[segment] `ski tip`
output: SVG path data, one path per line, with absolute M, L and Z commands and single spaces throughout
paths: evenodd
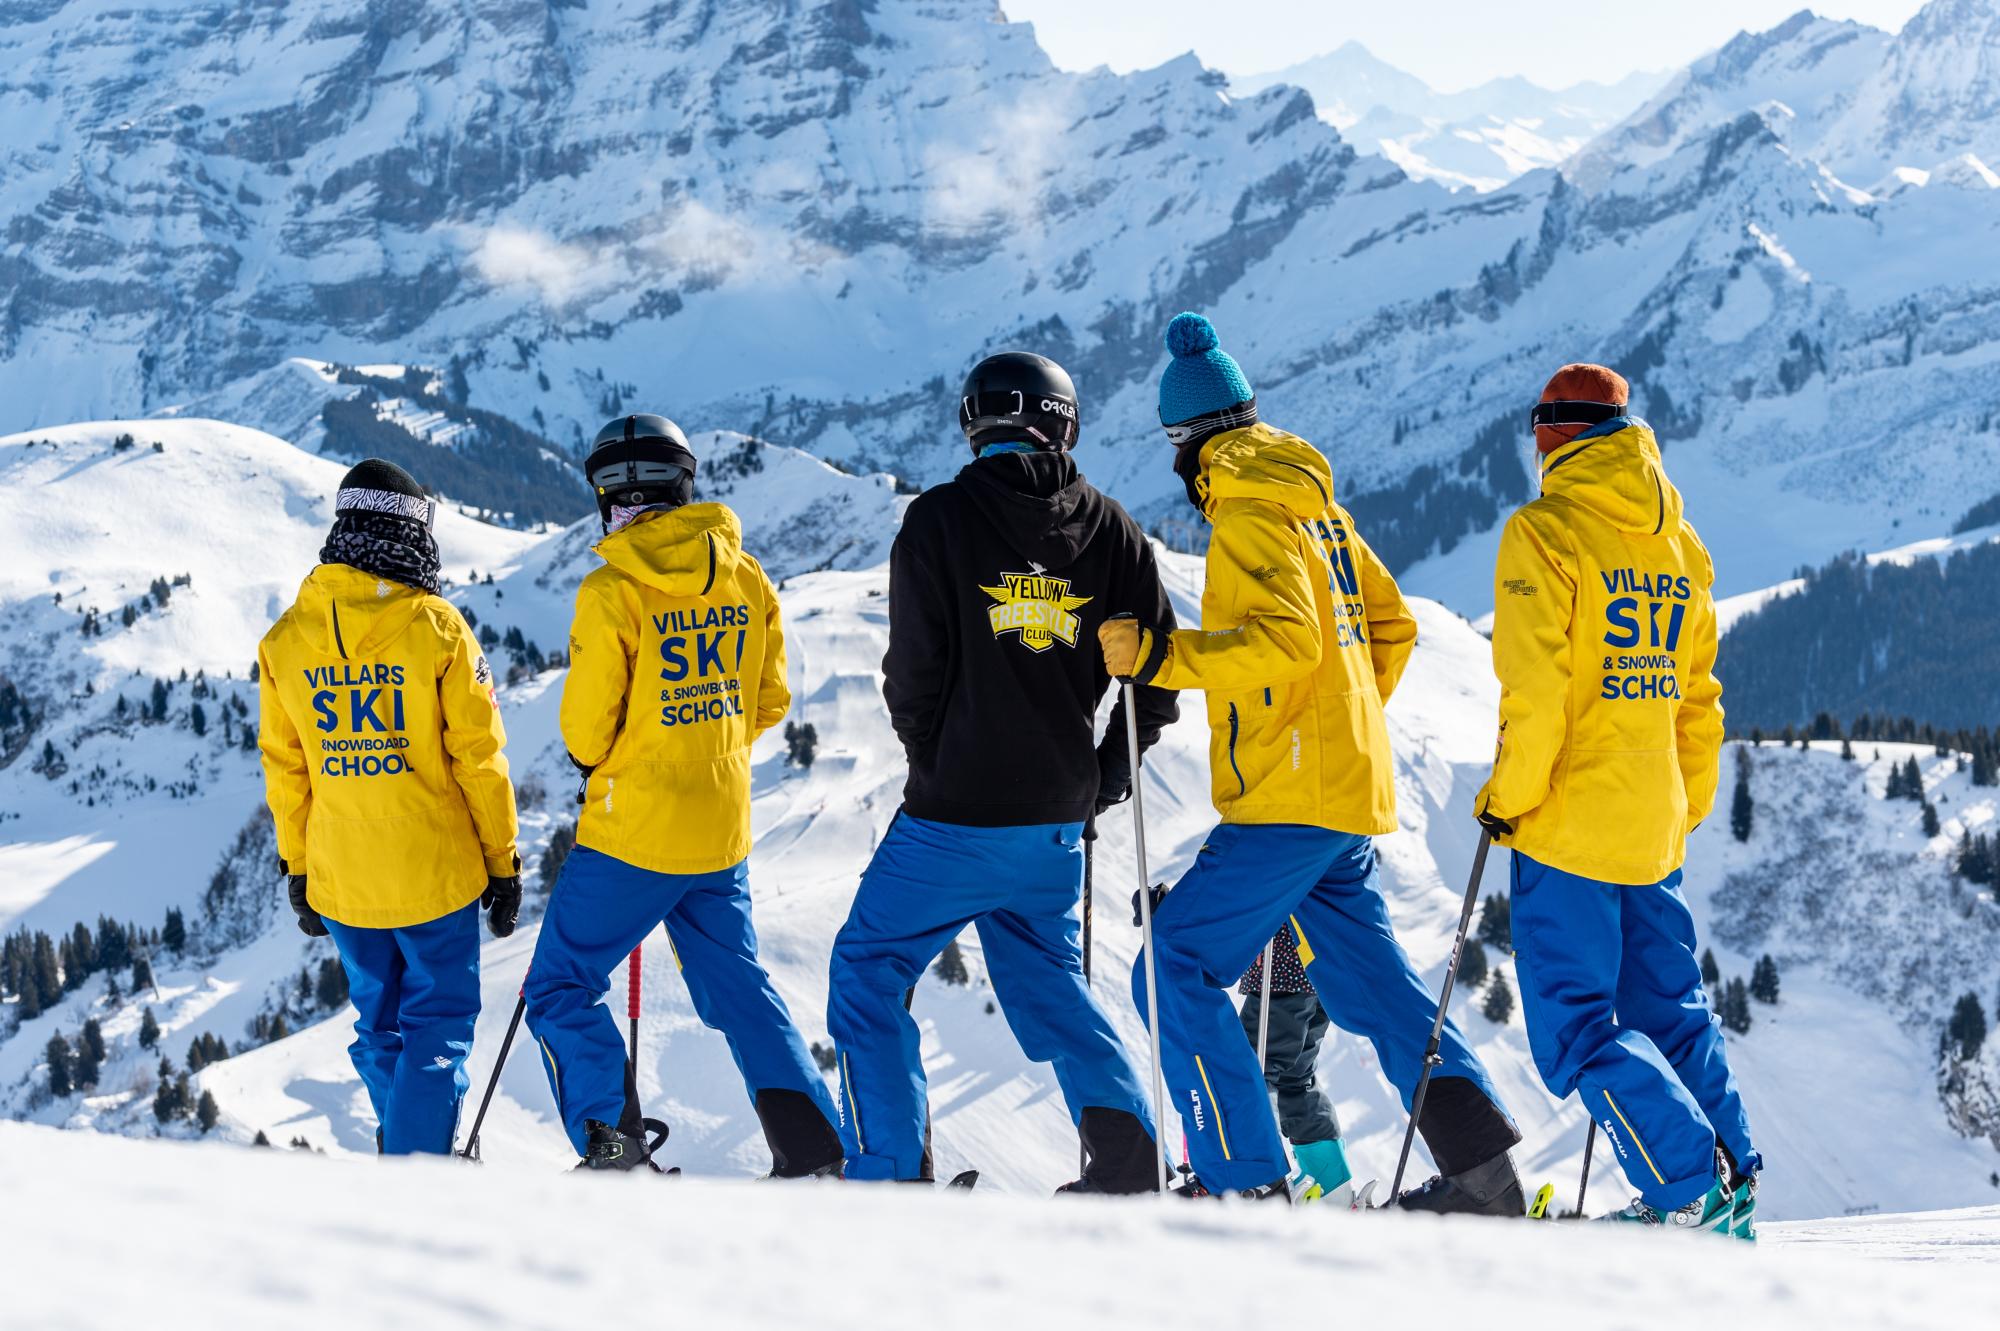
M 1350 1210 L 1361 1211 L 1377 1209 L 1374 1197 L 1379 1181 L 1371 1179 L 1357 1190 L 1350 1205 Z
M 1554 1193 L 1553 1183 L 1544 1182 L 1537 1191 L 1526 1212 L 1527 1218 L 1534 1220 L 1547 1220 Z
M 947 1189 L 954 1189 L 970 1191 L 974 1188 L 979 1178 L 979 1171 L 974 1169 L 964 1171 L 953 1177 L 947 1185 Z

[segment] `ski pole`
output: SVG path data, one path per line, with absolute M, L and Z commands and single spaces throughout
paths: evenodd
M 460 1157 L 476 1163 L 480 1162 L 479 1142 L 484 1119 L 496 1090 L 498 1082 L 525 1011 L 524 991 L 519 997 L 506 1031 L 500 1050 L 477 1112 L 465 1148 L 459 1152 Z
M 1576 1210 L 1577 1219 L 1585 1218 L 1584 1206 L 1591 1169 L 1597 1125 L 1596 1120 L 1592 1116 L 1588 1129 Z
M 1258 1038 L 1258 1059 L 1260 1075 L 1263 1075 L 1267 1055 L 1275 938 L 1266 941 L 1261 960 L 1262 972 L 1262 983 L 1260 997 Z
M 1092 927 L 1094 844 L 1093 840 L 1084 840 L 1085 871 L 1081 899 L 1081 941 L 1083 974 L 1087 991 L 1092 987 L 1093 931 Z M 1079 1178 L 1088 1172 L 1088 1146 L 1079 1138 Z
M 643 944 L 635 947 L 628 961 L 628 1011 L 629 1033 L 629 1059 L 636 1078 L 638 1063 L 639 1024 L 641 1001 Z
M 1128 676 L 1123 682 L 1126 727 L 1133 785 L 1132 798 L 1147 1006 L 1147 1020 L 1150 1031 L 1156 1132 L 1164 1125 L 1165 1096 L 1158 1011 L 1157 976 L 1152 921 L 1151 894 L 1144 829 L 1142 760 L 1138 735 L 1136 684 Z M 1167 1197 L 1167 1160 L 1156 1144 L 1157 1181 L 1161 1198 Z
M 1455 939 L 1438 1004 L 1437 1014 L 1426 1050 L 1422 1069 L 1412 1102 L 1411 1116 L 1403 1142 L 1387 1205 L 1399 1205 L 1401 1196 L 1401 1184 L 1434 1068 L 1442 1062 L 1439 1055 L 1442 1033 L 1447 1017 L 1449 1003 L 1478 895 L 1478 891 L 1492 841 L 1490 832 L 1482 831 L 1475 854 Z

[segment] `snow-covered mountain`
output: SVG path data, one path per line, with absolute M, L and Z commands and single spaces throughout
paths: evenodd
M 1554 91 L 1517 76 L 1497 78 L 1458 92 L 1440 93 L 1418 78 L 1380 59 L 1354 40 L 1336 49 L 1273 72 L 1230 76 L 1231 91 L 1248 96 L 1281 84 L 1308 90 L 1321 116 L 1360 151 L 1388 157 L 1412 177 L 1483 191 L 1497 189 L 1533 169 L 1558 166 L 1602 132 L 1626 118 L 1666 83 L 1667 73 L 1640 70 L 1611 83 L 1584 81 Z
M 154 930 L 168 908 L 183 912 L 187 942 L 143 940 L 156 988 L 95 970 L 26 1020 L 13 999 L 0 1008 L 1 1116 L 150 1135 L 164 1053 L 172 1086 L 201 1037 L 226 1039 L 232 1056 L 196 1070 L 188 1089 L 214 1097 L 221 1137 L 368 1153 L 373 1125 L 347 1059 L 341 996 L 316 982 L 328 950 L 294 931 L 271 858 L 254 755 L 242 747 L 255 693 L 242 674 L 265 623 L 313 561 L 340 466 L 242 428 L 192 420 L 86 426 L 0 440 L 0 530 L 7 531 L 0 640 L 32 721 L 0 775 L 0 936 L 24 929 L 60 936 L 106 917 Z M 1991 828 L 1996 801 L 1939 760 L 1919 754 L 1945 826 L 1935 839 L 1912 833 L 1915 805 L 1887 805 L 1826 747 L 1755 754 L 1756 829 L 1743 846 L 1714 818 L 1696 838 L 1690 893 L 1726 976 L 1741 979 L 1766 951 L 1784 968 L 1781 1003 L 1759 1006 L 1735 1054 L 1752 1112 L 1778 1145 L 1763 1205 L 1775 1217 L 1984 1203 L 1999 1155 L 1988 1141 L 1956 1132 L 1940 1098 L 1935 1043 L 1956 988 L 2000 969 L 2000 934 L 1944 916 L 1947 906 L 1992 914 L 1991 893 L 1952 885 L 1944 860 L 1958 831 Z M 790 769 L 775 734 L 753 756 L 753 879 L 764 958 L 810 1041 L 823 1041 L 827 953 L 861 868 L 898 804 L 903 764 L 883 711 L 877 673 L 886 638 L 884 547 L 903 503 L 886 477 L 849 477 L 791 450 L 724 437 L 699 439 L 711 488 L 743 512 L 749 545 L 783 582 L 796 718 L 819 732 L 817 761 Z M 531 865 L 528 922 L 513 939 L 487 944 L 474 1080 L 485 1081 L 535 939 L 544 851 L 574 815 L 555 715 L 564 675 L 543 653 L 563 640 L 575 581 L 589 565 L 587 525 L 534 537 L 443 516 L 449 592 L 492 645 Z M 1468 804 L 1489 760 L 1495 698 L 1485 640 L 1443 607 L 1420 601 L 1421 646 L 1390 711 L 1403 829 L 1382 841 L 1387 889 L 1401 934 L 1433 982 L 1440 976 L 1476 834 Z M 975 939 L 966 938 L 971 986 L 926 979 L 919 991 L 942 1169 L 976 1165 L 995 1188 L 1034 1193 L 1074 1170 L 1074 1137 L 1047 1072 L 1023 1061 L 992 1004 Z M 761 1169 L 761 1137 L 721 1039 L 698 1024 L 664 949 L 651 949 L 645 972 L 643 1096 L 674 1125 L 673 1159 L 695 1173 L 741 1175 Z M 1454 1003 L 1524 1131 L 1523 1172 L 1568 1187 L 1580 1164 L 1584 1118 L 1540 1089 L 1519 1021 L 1489 1022 L 1475 987 Z M 1160 876 L 1185 867 L 1210 827 L 1205 727 L 1192 706 L 1148 762 L 1149 841 Z M 557 1168 L 568 1156 L 539 1066 L 516 1049 L 484 1135 L 493 1168 Z M 1367 1047 L 1336 1037 L 1323 1064 L 1358 1159 L 1370 1174 L 1391 1168 L 1404 1120 Z M 1143 1049 L 1138 1015 L 1122 992 L 1138 939 L 1123 923 L 1132 851 L 1129 817 L 1110 816 L 1098 847 L 1098 972 L 1125 1036 Z M 74 1042 L 94 1017 L 108 1047 L 94 1087 L 51 1096 L 46 1055 L 52 1035 Z M 1890 991 L 1857 971 L 1893 937 L 1898 967 L 1943 928 L 1957 931 L 1936 962 Z M 1892 882 L 1924 883 L 1895 934 L 1864 924 Z M 1164 565 L 1180 613 L 1194 616 L 1200 563 L 1168 553 Z M 1871 783 L 1907 752 L 1891 745 L 1863 759 Z M 1898 1125 L 1894 1158 L 1877 1161 L 1881 1123 Z M 1600 1160 L 1597 1208 L 1621 1198 Z M 1822 819 L 1840 820 L 1842 837 L 1816 837 Z M 160 1039 L 140 1047 L 149 1009 Z M 170 1113 L 166 1135 L 197 1133 Z
M 934 482 L 958 466 L 953 389 L 974 359 L 1004 343 L 1028 342 L 1068 362 L 1085 392 L 1084 467 L 1164 531 L 1185 513 L 1154 423 L 1160 328 L 1182 306 L 1214 314 L 1270 417 L 1324 445 L 1371 539 L 1426 592 L 1474 616 L 1485 609 L 1492 526 L 1526 490 L 1522 410 L 1554 364 L 1595 357 L 1626 369 L 1719 560 L 1725 593 L 1767 586 L 1842 549 L 1891 547 L 1905 522 L 1936 530 L 1996 487 L 1995 287 L 1981 259 L 1993 244 L 1995 0 L 1935 0 L 1898 35 L 1804 16 L 1730 42 L 1567 163 L 1484 194 L 1454 193 L 1356 149 L 1297 88 L 1240 96 L 1191 56 L 1133 75 L 1063 73 L 988 0 L 533 4 L 306 0 L 212 12 L 54 0 L 0 9 L 0 101 L 15 144 L 0 175 L 6 317 L 0 324 L 0 426 L 128 416 L 226 400 L 272 408 L 239 423 L 288 431 L 297 412 L 249 386 L 289 360 L 437 366 L 445 391 L 571 448 L 608 415 L 643 404 L 703 427 L 779 439 L 855 470 Z

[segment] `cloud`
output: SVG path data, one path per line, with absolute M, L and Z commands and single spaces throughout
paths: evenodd
M 487 281 L 497 286 L 532 286 L 547 304 L 563 304 L 575 293 L 596 257 L 586 248 L 562 244 L 545 233 L 530 229 L 504 225 L 478 233 L 473 252 L 473 265 Z
M 1066 97 L 1018 105 L 986 123 L 976 139 L 934 141 L 924 152 L 924 211 L 929 222 L 948 227 L 974 227 L 996 220 L 1026 221 L 1040 215 L 1060 155 L 1065 131 L 1074 120 Z

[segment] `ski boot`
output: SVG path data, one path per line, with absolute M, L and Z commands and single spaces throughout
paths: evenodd
M 816 1168 L 794 1173 L 780 1173 L 775 1168 L 762 1177 L 762 1181 L 789 1181 L 831 1179 L 838 1180 L 844 1177 L 844 1159 L 836 1159 Z
M 1727 1232 L 1731 1237 L 1748 1242 L 1756 1242 L 1754 1223 L 1759 1176 L 1753 1173 L 1741 1178 L 1735 1189 L 1732 1212 Z
M 1293 1144 L 1293 1153 L 1298 1169 L 1289 1181 L 1294 1200 L 1300 1204 L 1328 1201 L 1344 1209 L 1354 1209 L 1355 1192 L 1352 1171 L 1341 1139 L 1334 1138 L 1323 1141 Z
M 586 1154 L 576 1167 L 577 1171 L 631 1171 L 647 1163 L 645 1144 L 640 1137 L 623 1132 L 616 1127 L 594 1120 L 586 1120 L 587 1140 Z
M 655 1173 L 679 1173 L 679 1169 L 663 1170 L 652 1158 L 668 1137 L 668 1126 L 659 1119 L 641 1119 L 641 1133 L 651 1136 L 635 1135 L 596 1120 L 586 1120 L 587 1152 L 574 1170 L 624 1172 L 644 1167 Z
M 1671 1211 L 1661 1211 L 1636 1198 L 1621 1210 L 1599 1218 L 1591 1223 L 1638 1224 L 1686 1232 L 1710 1232 L 1726 1237 L 1732 1236 L 1735 1199 L 1725 1182 L 1718 1176 L 1704 1195 L 1682 1207 Z
M 1403 1210 L 1445 1214 L 1466 1214 L 1508 1218 L 1524 1218 L 1527 1210 L 1526 1198 L 1509 1153 L 1504 1152 L 1485 1163 L 1451 1176 L 1434 1176 L 1424 1184 L 1397 1197 L 1394 1204 Z
M 1169 1195 L 1188 1200 L 1203 1200 L 1230 1197 L 1253 1201 L 1281 1201 L 1288 1206 L 1294 1201 L 1288 1178 L 1281 1178 L 1260 1186 L 1219 1193 L 1213 1191 L 1201 1182 L 1199 1176 L 1183 1167 L 1183 1179 L 1178 1186 L 1170 1185 Z

